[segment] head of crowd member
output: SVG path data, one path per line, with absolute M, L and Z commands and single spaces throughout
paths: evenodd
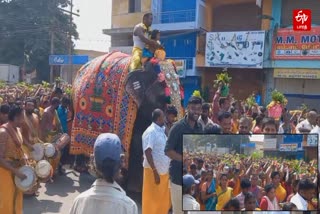
M 252 125 L 250 124 L 252 124 L 250 119 L 247 117 L 241 117 L 239 121 L 239 134 L 250 134 L 251 128 Z
M 187 109 L 187 116 L 188 120 L 194 122 L 198 121 L 200 114 L 201 116 L 202 110 L 202 99 L 198 97 L 194 96 L 193 96 L 189 99 Z
M 106 182 L 110 183 L 114 183 L 117 178 L 119 178 L 121 166 L 121 155 L 123 152 L 123 148 L 121 142 L 119 138 L 116 134 L 110 133 L 103 133 L 98 136 L 95 142 L 94 147 L 94 159 L 95 169 L 97 170 L 99 178 L 103 178 Z
M 188 174 L 183 176 L 183 195 L 189 194 L 190 195 L 194 195 L 195 191 L 196 184 L 199 184 L 199 181 L 194 179 L 195 178 L 191 175 Z
M 21 109 L 24 109 L 24 105 L 23 101 L 22 101 L 19 99 L 17 99 L 15 103 L 18 107 L 19 105 Z
M 219 100 L 219 106 L 222 111 L 229 111 L 231 104 L 230 105 L 230 100 L 226 97 L 221 97 Z
M 266 196 L 270 199 L 268 200 L 272 201 L 274 200 L 276 196 L 275 187 L 273 184 L 267 184 L 264 189 Z
M 158 126 L 163 127 L 165 124 L 165 117 L 164 112 L 160 109 L 155 109 L 152 113 L 152 119 L 153 123 L 157 124 Z
M 263 134 L 277 134 L 277 124 L 274 118 L 267 117 L 262 120 L 262 122 L 261 129 Z
M 60 99 L 57 97 L 53 97 L 51 101 L 51 106 L 53 109 L 57 109 L 59 107 L 60 103 Z
M 247 178 L 243 178 L 242 180 L 241 178 L 240 186 L 243 194 L 244 194 L 248 193 L 251 187 L 251 183 L 249 179 Z
M 3 124 L 8 122 L 8 115 L 10 110 L 10 106 L 8 104 L 4 104 L 0 106 L 0 124 Z
M 311 125 L 316 125 L 317 112 L 315 111 L 310 111 L 307 115 L 307 119 Z
M 208 123 L 204 128 L 204 133 L 207 134 L 222 134 L 222 128 L 217 124 Z
M 281 180 L 280 177 L 280 173 L 277 171 L 271 173 L 271 177 L 272 183 L 275 187 L 276 189 L 279 185 Z
M 305 200 L 309 201 L 313 200 L 311 199 L 316 196 L 316 191 L 317 189 L 316 184 L 315 184 L 311 181 L 308 179 L 303 179 L 299 181 L 298 188 L 298 192 L 300 196 L 302 196 Z
M 245 210 L 248 211 L 254 211 L 256 208 L 256 199 L 253 193 L 249 192 L 248 191 L 245 195 L 244 202 Z
M 198 159 L 197 162 L 197 169 L 199 170 L 203 169 L 204 164 L 204 160 L 202 159 Z
M 258 186 L 259 176 L 256 174 L 251 174 L 250 178 L 251 186 L 254 187 Z
M 266 115 L 267 111 L 267 108 L 263 106 L 261 106 L 259 107 L 261 114 Z
M 227 174 L 221 174 L 220 177 L 219 183 L 221 187 L 225 187 L 223 188 L 227 187 L 228 179 L 228 178 Z
M 223 209 L 223 211 L 239 211 L 240 209 L 240 201 L 236 198 L 232 198 L 232 199 L 228 201 L 225 205 Z
M 67 108 L 70 106 L 71 102 L 71 100 L 67 97 L 63 97 L 61 100 L 61 106 L 66 109 Z
M 214 174 L 213 169 L 209 169 L 207 172 L 207 181 L 209 182 L 213 180 L 213 178 Z
M 202 106 L 202 111 L 201 116 L 202 120 L 206 121 L 208 119 L 210 111 L 210 104 L 208 103 L 203 103 Z
M 239 118 L 239 113 L 238 109 L 234 108 L 236 107 L 231 107 L 230 111 L 232 116 L 233 121 L 234 120 L 238 120 Z
M 183 170 L 183 175 L 187 175 L 188 173 L 188 171 L 186 167 L 184 167 Z
M 175 106 L 171 105 L 173 106 L 168 106 L 166 110 L 166 121 L 171 124 L 173 124 L 176 120 L 178 113 L 178 112 Z
M 52 94 L 52 97 L 59 97 L 57 98 L 61 99 L 63 95 L 63 92 L 61 88 L 55 88 Z
M 224 134 L 230 134 L 231 132 L 232 125 L 231 124 L 231 113 L 224 111 L 226 112 L 221 112 L 218 114 L 218 118 L 219 124 L 221 127 Z
M 197 165 L 194 163 L 193 162 L 190 166 L 190 174 L 195 177 L 197 176 Z
M 153 14 L 151 13 L 148 13 L 144 14 L 142 22 L 144 23 L 142 24 L 144 24 L 148 27 L 150 27 L 152 25 L 153 21 Z
M 209 168 L 209 164 L 205 164 L 205 170 L 208 171 L 210 167 Z
M 20 127 L 24 120 L 23 110 L 20 106 L 14 105 L 13 106 L 12 105 L 8 114 L 8 122 L 12 124 L 15 127 Z
M 206 181 L 207 175 L 207 171 L 205 170 L 201 170 L 200 174 L 201 178 L 200 176 L 201 180 L 202 181 Z
M 298 210 L 296 205 L 290 202 L 286 202 L 288 203 L 284 203 L 282 207 L 282 211 L 297 211 Z
M 30 98 L 26 100 L 25 103 L 25 110 L 26 114 L 30 116 L 31 115 L 34 113 L 35 107 L 35 100 L 34 100 Z

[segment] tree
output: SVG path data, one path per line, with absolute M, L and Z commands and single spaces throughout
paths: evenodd
M 70 6 L 70 1 L 66 0 L 12 0 L 10 1 L 0 0 L 0 63 L 12 64 L 22 66 L 24 63 L 29 71 L 35 69 L 38 71 L 38 78 L 42 80 L 48 80 L 49 76 L 49 67 L 48 60 L 50 53 L 50 43 L 51 33 L 54 33 L 54 54 L 64 54 L 68 53 L 68 41 L 69 35 L 73 36 L 74 39 L 78 39 L 78 34 L 74 23 L 70 24 L 70 16 L 62 11 L 61 8 L 65 8 Z

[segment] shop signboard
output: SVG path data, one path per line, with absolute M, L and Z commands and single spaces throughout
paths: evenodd
M 320 27 L 312 27 L 310 31 L 295 31 L 291 28 L 279 29 L 273 39 L 272 50 L 272 59 L 275 60 L 320 60 Z
M 274 69 L 274 78 L 281 78 L 298 79 L 320 79 L 320 69 Z
M 294 143 L 290 144 L 280 144 L 280 151 L 297 151 L 298 149 L 298 144 Z
M 210 32 L 206 34 L 205 66 L 208 67 L 220 67 L 243 68 L 263 68 L 263 60 L 265 35 L 265 31 L 242 31 L 240 32 Z

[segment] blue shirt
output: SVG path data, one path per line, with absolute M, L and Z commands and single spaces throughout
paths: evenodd
M 68 116 L 68 112 L 67 108 L 62 107 L 62 105 L 60 105 L 57 110 L 59 119 L 61 123 L 62 128 L 64 133 L 68 133 L 67 120 Z

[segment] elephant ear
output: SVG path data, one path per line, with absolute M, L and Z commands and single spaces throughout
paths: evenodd
M 125 83 L 125 87 L 126 91 L 135 101 L 138 107 L 139 108 L 142 104 L 145 97 L 145 93 L 150 86 L 157 80 L 157 76 L 154 72 L 146 71 L 133 71 L 129 73 Z

